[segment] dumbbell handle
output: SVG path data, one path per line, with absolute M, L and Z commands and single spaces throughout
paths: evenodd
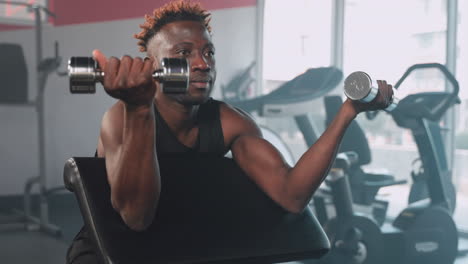
M 91 57 L 71 57 L 68 63 L 68 73 L 70 81 L 70 93 L 95 93 L 95 83 L 104 80 L 104 73 L 98 66 L 97 62 Z M 189 86 L 190 74 L 190 68 L 187 60 L 183 58 L 163 58 L 160 63 L 161 69 L 156 70 L 153 74 L 153 78 L 157 81 L 161 83 L 162 89 L 164 93 L 178 94 L 186 92 Z
M 370 101 L 374 100 L 378 93 L 378 88 L 374 87 L 372 83 L 372 80 L 368 74 L 361 71 L 357 71 L 352 73 L 345 79 L 344 86 L 344 92 L 347 97 L 352 100 L 356 100 L 365 103 L 372 102 Z M 399 100 L 395 97 L 393 95 L 391 99 L 391 104 L 384 110 L 389 112 L 396 108 Z
M 88 78 L 94 82 L 100 82 L 104 81 L 104 78 L 105 74 L 101 69 L 97 68 L 90 72 L 85 72 L 86 76 L 82 76 L 82 72 L 76 71 L 76 68 L 75 68 L 68 72 L 69 77 L 77 79 L 80 78 Z M 155 71 L 152 75 L 154 80 L 161 80 L 164 75 L 162 69 L 160 69 Z

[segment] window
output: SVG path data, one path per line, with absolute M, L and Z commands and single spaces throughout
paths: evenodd
M 394 85 L 410 65 L 418 63 L 436 62 L 446 64 L 447 10 L 447 0 L 421 0 L 409 1 L 403 0 L 383 1 L 361 0 L 347 0 L 346 4 L 344 26 L 345 26 L 343 67 L 345 76 L 356 70 L 367 72 L 374 79 L 385 79 Z M 412 163 L 419 156 L 410 131 L 396 125 L 390 115 L 380 114 L 375 120 L 369 121 L 363 115 L 357 119 L 366 132 L 371 148 L 373 161 L 366 168 L 370 170 L 383 170 L 392 174 L 398 179 L 406 179 L 411 183 L 410 172 L 419 166 Z M 468 157 L 468 116 L 467 111 L 468 93 L 466 88 L 468 81 L 466 73 L 468 69 L 468 58 L 464 47 L 468 47 L 468 6 L 466 1 L 458 1 L 459 23 L 458 28 L 457 69 L 456 76 L 460 85 L 460 96 L 462 103 L 457 109 L 457 127 L 448 129 L 455 129 L 457 136 L 457 146 L 452 177 L 458 192 L 458 198 L 455 219 L 459 226 L 468 230 L 468 224 L 460 213 L 468 210 L 464 200 L 468 199 L 468 178 L 466 174 Z M 430 91 L 443 91 L 447 88 L 444 76 L 437 70 L 420 70 L 414 72 L 395 94 L 400 98 L 409 94 Z M 380 191 L 389 194 L 390 205 L 389 216 L 396 216 L 407 203 L 404 193 L 409 193 L 409 185 L 386 188 Z M 375 10 L 386 10 L 383 14 Z M 441 121 L 442 127 L 446 125 Z
M 394 84 L 412 64 L 434 62 L 445 63 L 446 24 L 446 0 L 428 0 L 408 1 L 404 0 L 384 1 L 360 0 L 347 0 L 345 8 L 344 33 L 344 48 L 343 69 L 345 77 L 355 71 L 363 71 L 369 74 L 373 80 L 384 79 L 390 84 Z M 374 120 L 368 121 L 363 114 L 358 117 L 358 121 L 366 132 L 372 152 L 372 161 L 368 168 L 374 170 L 386 170 L 400 179 L 409 179 L 412 168 L 412 161 L 418 157 L 417 150 L 409 130 L 398 127 L 393 121 L 390 115 L 382 113 Z M 397 98 L 402 98 L 408 94 L 425 91 L 442 91 L 446 88 L 444 80 L 437 70 L 415 71 L 396 93 Z M 402 162 L 389 162 L 387 161 L 402 158 Z
M 331 1 L 295 0 L 290 1 L 286 4 L 281 0 L 265 0 L 263 63 L 263 77 L 266 82 L 271 81 L 285 81 L 290 80 L 310 67 L 328 66 L 330 64 L 331 50 Z M 267 85 L 264 90 L 268 91 L 270 87 Z
M 262 81 L 262 92 L 265 94 L 275 89 L 285 82 L 292 79 L 310 68 L 330 66 L 331 57 L 332 9 L 332 0 L 291 0 L 286 2 L 282 0 L 265 0 L 264 7 Z M 296 125 L 292 115 L 291 118 L 270 118 L 264 121 L 268 126 L 278 133 L 291 149 L 295 158 L 299 158 L 306 149 L 306 144 Z M 323 109 L 321 97 L 317 102 L 317 108 L 309 111 L 317 116 L 309 116 L 314 121 L 318 121 L 323 127 Z
M 456 213 L 457 224 L 464 230 L 468 230 L 468 223 L 465 216 L 464 221 L 461 221 L 462 217 L 461 214 L 468 211 L 466 206 L 468 198 L 468 113 L 468 56 L 468 1 L 458 1 L 458 22 L 457 45 L 457 52 L 456 77 L 460 86 L 460 91 L 459 95 L 461 100 L 461 104 L 457 108 L 456 114 L 457 118 L 456 125 L 456 133 L 455 144 L 456 148 L 455 152 L 454 169 L 454 182 L 456 183 L 458 194 L 458 199 L 457 203 L 458 207 Z
M 19 25 L 33 25 L 35 20 L 33 12 L 26 6 L 28 4 L 30 5 L 35 4 L 47 7 L 47 0 L 13 0 L 11 1 L 6 1 L 9 3 L 0 3 L 0 23 Z M 41 20 L 46 21 L 47 20 L 47 16 L 43 15 Z M 18 5 L 17 3 L 22 3 L 27 4 L 25 5 Z
M 447 60 L 447 0 L 400 0 L 386 1 L 364 0 L 345 0 L 343 67 L 344 77 L 355 71 L 366 71 L 374 80 L 383 79 L 394 85 L 407 69 L 414 64 L 436 62 L 445 64 Z M 331 29 L 333 1 L 312 1 L 302 0 L 288 1 L 287 5 L 281 0 L 265 0 L 263 63 L 263 92 L 267 93 L 303 71 L 308 67 L 329 66 L 331 59 Z M 390 115 L 381 112 L 375 120 L 367 120 L 365 115 L 359 115 L 358 121 L 365 131 L 372 151 L 372 162 L 364 169 L 373 171 L 390 173 L 398 179 L 408 179 L 409 185 L 390 187 L 382 190 L 390 201 L 389 216 L 396 216 L 407 204 L 407 200 L 400 197 L 408 197 L 411 180 L 411 172 L 418 169 L 418 163 L 413 163 L 419 156 L 411 131 L 397 126 Z M 449 127 L 456 132 L 456 146 L 452 177 L 458 192 L 455 219 L 459 227 L 468 231 L 468 223 L 460 214 L 468 210 L 468 173 L 468 126 L 468 50 L 468 1 L 458 1 L 458 26 L 455 76 L 460 83 L 460 96 L 462 103 L 456 107 L 456 127 Z M 439 70 L 415 70 L 395 94 L 400 99 L 412 93 L 445 91 L 447 82 Z M 267 125 L 280 134 L 282 138 L 290 147 L 297 159 L 306 149 L 305 144 L 293 120 L 266 120 Z M 320 98 L 316 109 L 310 109 L 312 120 L 323 127 L 324 111 Z M 451 125 L 442 120 L 441 126 Z

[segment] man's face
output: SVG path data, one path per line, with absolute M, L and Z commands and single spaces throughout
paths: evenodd
M 214 49 L 210 35 L 202 23 L 193 21 L 178 21 L 164 25 L 161 29 L 147 44 L 148 55 L 155 57 L 157 63 L 163 58 L 186 58 L 190 66 L 190 80 L 188 92 L 183 95 L 168 95 L 184 105 L 190 105 L 203 103 L 208 99 L 214 84 L 216 76 Z M 157 69 L 160 66 L 156 65 Z

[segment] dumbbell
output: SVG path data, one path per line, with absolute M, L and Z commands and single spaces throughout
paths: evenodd
M 103 81 L 104 77 L 104 72 L 99 67 L 96 61 L 91 57 L 71 57 L 68 62 L 68 73 L 70 84 L 70 93 L 84 94 L 95 93 L 95 86 L 96 82 Z M 164 58 L 160 61 L 161 69 L 156 70 L 153 74 L 154 79 L 161 83 L 162 89 L 163 92 L 169 94 L 181 94 L 186 93 L 189 85 L 190 75 L 190 70 L 188 61 L 184 58 Z
M 347 97 L 352 100 L 356 100 L 365 103 L 371 102 L 376 97 L 378 93 L 378 88 L 372 85 L 372 80 L 368 74 L 364 72 L 360 71 L 352 72 L 345 80 L 344 85 L 344 92 Z M 391 99 L 391 104 L 384 110 L 389 112 L 396 108 L 399 100 L 393 96 Z

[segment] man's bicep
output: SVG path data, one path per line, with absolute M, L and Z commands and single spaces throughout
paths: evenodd
M 254 172 L 255 175 L 260 174 L 264 171 L 268 174 L 276 174 L 273 172 L 280 170 L 280 171 L 289 170 L 290 168 L 280 152 L 269 142 L 260 136 L 248 134 L 240 136 L 233 143 L 231 149 L 234 158 L 238 164 L 240 166 L 247 171 Z
M 227 105 L 222 107 L 221 115 L 223 122 L 223 130 L 234 159 L 239 166 L 266 194 L 284 208 L 287 208 L 287 203 L 285 203 L 283 198 L 285 197 L 287 175 L 291 168 L 286 162 L 279 151 L 269 142 L 263 138 L 261 130 L 255 123 L 251 117 Z
M 228 143 L 234 158 L 239 165 L 251 176 L 258 177 L 262 177 L 263 173 L 258 173 L 265 168 L 269 170 L 276 170 L 279 168 L 289 167 L 278 150 L 269 142 L 263 138 L 262 132 L 253 119 L 247 114 L 241 110 L 225 105 L 222 109 L 223 130 L 227 136 Z
M 242 135 L 232 145 L 232 151 L 233 157 L 239 166 L 268 196 L 282 206 L 285 206 L 282 202 L 286 189 L 287 174 L 291 168 L 285 161 L 280 152 L 269 142 L 261 137 L 252 135 Z

